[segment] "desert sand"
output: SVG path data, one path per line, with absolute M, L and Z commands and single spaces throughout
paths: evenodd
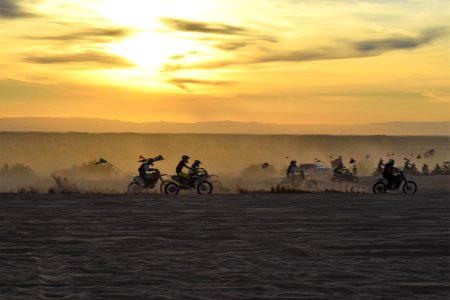
M 447 299 L 450 293 L 449 188 L 447 176 L 425 182 L 418 180 L 419 186 L 428 187 L 414 195 L 392 193 L 383 195 L 344 193 L 259 193 L 196 195 L 94 195 L 0 194 L 0 299 L 275 299 Z

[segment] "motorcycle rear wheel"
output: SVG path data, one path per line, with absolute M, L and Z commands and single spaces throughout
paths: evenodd
M 379 182 L 378 182 L 374 184 L 373 189 L 373 193 L 386 193 L 386 187 L 383 183 Z
M 179 187 L 176 183 L 172 182 L 170 182 L 166 184 L 165 189 L 165 193 L 168 194 L 178 194 L 179 192 Z
M 208 181 L 202 181 L 204 182 L 199 182 L 197 186 L 197 190 L 198 194 L 211 194 L 213 189 L 213 188 L 212 184 Z
M 413 181 L 407 181 L 403 186 L 403 190 L 404 194 L 415 194 L 417 190 L 417 184 Z
M 143 190 L 142 186 L 136 182 L 132 182 L 128 184 L 127 190 L 129 194 L 141 194 Z
M 165 188 L 167 184 L 171 182 L 170 180 L 163 180 L 160 185 L 160 189 L 159 189 L 161 194 L 165 193 Z

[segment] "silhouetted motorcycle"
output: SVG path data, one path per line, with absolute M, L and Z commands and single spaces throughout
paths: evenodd
M 199 194 L 211 194 L 213 190 L 213 185 L 208 179 L 210 177 L 205 169 L 200 168 L 194 173 L 189 176 L 192 176 L 188 179 L 176 175 L 171 177 L 173 180 L 165 185 L 165 194 L 178 194 L 181 190 L 185 190 L 196 189 Z
M 355 183 L 359 182 L 358 181 L 358 177 L 353 175 L 347 168 L 343 169 L 339 172 L 334 172 L 333 175 L 332 180 L 334 181 L 338 181 L 342 182 L 343 181 L 347 181 Z
M 164 193 L 166 184 L 170 183 L 170 180 L 165 180 L 164 177 L 168 174 L 161 174 L 158 169 L 153 169 L 148 173 L 144 179 L 140 176 L 134 176 L 128 186 L 127 190 L 129 194 L 140 194 L 145 192 L 149 192 L 153 190 L 154 193 L 156 193 L 156 189 L 158 185 L 158 182 L 160 182 L 159 187 L 159 193 Z
M 412 194 L 416 193 L 417 189 L 417 184 L 410 178 L 405 175 L 403 171 L 398 171 L 399 173 L 399 177 L 397 181 L 392 183 L 392 184 L 386 179 L 382 177 L 379 177 L 376 183 L 374 184 L 373 188 L 373 192 L 376 193 L 386 193 L 387 190 L 395 190 L 400 189 L 401 185 L 402 186 L 403 192 L 406 194 Z M 402 185 L 403 182 L 403 187 Z

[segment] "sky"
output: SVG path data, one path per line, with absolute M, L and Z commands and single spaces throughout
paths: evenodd
M 341 0 L 73 0 L 0 0 L 0 117 L 90 117 L 138 122 L 193 122 L 225 120 L 287 124 L 354 124 L 396 121 L 450 121 L 450 2 L 446 0 Z

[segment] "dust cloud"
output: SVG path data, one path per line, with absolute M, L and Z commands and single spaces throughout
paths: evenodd
M 299 164 L 317 162 L 330 168 L 330 161 L 341 155 L 344 163 L 352 170 L 353 165 L 357 168 L 358 176 L 369 176 L 374 172 L 381 157 L 385 162 L 390 158 L 395 158 L 397 166 L 402 166 L 405 158 L 411 159 L 420 168 L 425 163 L 431 167 L 449 160 L 449 137 L 400 137 L 378 136 L 296 136 L 290 135 L 156 134 L 118 133 L 102 134 L 76 133 L 14 133 L 2 132 L 0 136 L 0 167 L 7 163 L 9 170 L 0 169 L 0 192 L 23 193 L 124 193 L 131 178 L 137 174 L 138 156 L 153 157 L 160 154 L 166 159 L 155 163 L 155 167 L 160 169 L 161 173 L 171 175 L 175 173 L 175 167 L 184 153 L 191 157 L 190 164 L 196 159 L 202 160 L 202 166 L 215 176 L 211 178 L 216 192 L 244 192 L 248 191 L 287 192 L 342 192 L 365 193 L 367 189 L 357 184 L 331 181 L 329 176 L 316 177 L 314 191 L 306 182 L 292 186 L 285 182 L 286 170 L 290 160 L 296 159 Z M 22 172 L 12 172 L 10 167 L 18 165 Z M 424 153 L 434 148 L 432 156 L 424 157 Z M 102 157 L 108 162 L 104 164 L 94 164 Z M 350 159 L 356 160 L 355 164 L 349 164 Z

